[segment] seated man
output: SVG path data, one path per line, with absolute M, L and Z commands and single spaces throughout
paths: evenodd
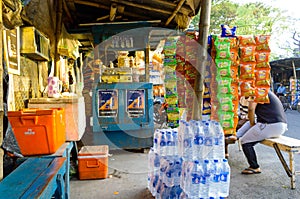
M 284 84 L 280 83 L 280 85 L 277 89 L 276 95 L 279 97 L 280 96 L 284 96 L 286 93 L 286 87 L 282 85 Z

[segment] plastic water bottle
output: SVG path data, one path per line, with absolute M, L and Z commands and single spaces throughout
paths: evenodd
M 163 186 L 164 186 L 161 179 L 159 179 L 157 185 L 156 186 L 156 190 L 155 199 L 161 199 L 161 194 L 163 190 Z
M 185 161 L 185 171 L 183 172 L 185 172 L 184 176 L 185 174 L 183 181 L 184 189 L 183 187 L 184 192 L 188 195 L 190 195 L 191 175 L 190 175 L 193 168 L 193 165 L 194 163 L 190 161 Z
M 183 155 L 183 150 L 184 152 L 183 148 L 184 132 L 185 127 L 186 123 L 184 120 L 180 120 L 178 130 L 178 155 L 182 157 Z
M 160 198 L 163 199 L 169 199 L 170 197 L 170 190 L 172 189 L 165 184 L 164 183 L 161 190 L 161 194 Z
M 161 131 L 161 134 L 159 142 L 159 152 L 160 156 L 166 156 L 166 152 L 167 146 L 166 148 L 167 140 L 166 136 L 165 131 Z
M 213 122 L 214 136 L 213 154 L 213 158 L 216 159 L 220 160 L 220 161 L 225 158 L 225 146 L 224 142 L 225 142 L 223 129 L 219 123 L 215 121 Z
M 157 175 L 153 175 L 152 177 L 151 175 L 149 189 L 153 197 L 154 196 L 156 195 L 156 190 L 159 179 L 159 176 Z
M 203 128 L 198 121 L 197 123 L 196 121 L 194 129 L 194 134 L 193 151 L 193 159 L 196 160 L 202 160 L 203 158 L 203 154 L 204 136 Z
M 154 170 L 154 159 L 155 155 L 154 157 L 155 152 L 154 154 L 154 149 L 151 147 L 148 154 L 148 168 L 150 172 Z
M 187 164 L 189 163 L 187 161 L 183 161 L 182 163 L 182 167 L 180 179 L 180 186 L 183 190 L 184 192 L 185 190 L 186 175 Z
M 158 153 L 159 151 L 159 143 L 160 135 L 161 133 L 159 129 L 156 129 L 153 136 L 153 146 L 154 152 Z
M 219 197 L 220 184 L 221 166 L 219 160 L 215 159 L 212 164 L 211 167 L 212 165 L 210 180 L 209 193 L 209 197 L 213 197 L 215 198 Z
M 211 156 L 213 148 L 213 140 L 212 131 L 210 130 L 210 126 L 209 122 L 204 122 L 203 126 L 204 136 L 204 141 L 203 154 L 203 158 L 208 159 L 212 159 L 212 156 Z
M 171 130 L 167 130 L 169 131 L 166 131 L 166 155 L 171 156 L 175 155 L 174 154 L 174 147 L 175 143 L 174 142 L 174 138 Z
M 188 199 L 188 195 L 183 191 L 180 195 L 179 198 L 180 199 Z
M 161 157 L 160 160 L 160 166 L 159 173 L 159 177 L 163 182 L 165 175 L 164 177 L 165 173 L 165 172 L 167 168 L 169 163 L 167 158 L 165 157 Z
M 174 161 L 170 160 L 165 172 L 165 177 L 163 181 L 166 185 L 166 186 L 171 187 L 175 186 L 174 185 L 174 173 L 175 175 L 174 166 Z
M 172 131 L 173 140 L 174 140 L 173 146 L 174 144 L 173 148 L 173 152 L 175 156 L 178 156 L 178 133 L 177 129 L 175 130 L 174 128 Z
M 182 161 L 181 159 L 177 157 L 175 160 L 174 167 L 174 186 L 179 186 L 180 184 L 181 177 L 182 165 Z
M 192 141 L 193 137 L 190 127 L 190 125 L 186 123 L 185 125 L 184 132 L 183 147 L 184 151 L 183 152 L 183 156 L 184 160 L 192 160 Z
M 221 166 L 220 184 L 220 188 L 219 193 L 220 197 L 228 197 L 229 193 L 230 181 L 230 174 L 231 170 L 227 159 L 223 159 Z
M 193 167 L 190 173 L 189 178 L 189 182 L 188 182 L 190 187 L 189 196 L 191 198 L 199 198 L 200 177 L 199 166 L 199 161 L 195 160 L 193 166 Z
M 211 173 L 210 169 L 211 169 L 210 163 L 208 159 L 205 159 L 203 162 L 203 164 L 201 164 L 202 168 L 200 166 L 200 183 L 199 192 L 200 198 L 208 198 L 209 193 L 209 189 L 210 183 L 209 185 L 209 180 Z

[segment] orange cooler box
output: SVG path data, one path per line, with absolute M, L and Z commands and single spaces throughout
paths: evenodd
M 107 178 L 108 174 L 108 145 L 102 145 L 98 146 L 83 146 L 80 150 L 78 154 L 78 164 L 79 178 L 80 180 L 89 179 L 96 179 Z
M 21 152 L 23 156 L 39 155 L 43 155 L 55 153 L 60 146 L 64 143 L 66 138 L 65 129 L 65 113 L 63 108 L 56 109 L 25 109 L 21 111 L 8 111 L 8 118 L 10 122 L 15 136 Z

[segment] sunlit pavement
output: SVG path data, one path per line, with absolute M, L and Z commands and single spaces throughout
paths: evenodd
M 296 177 L 296 189 L 290 190 L 290 179 L 287 175 L 274 149 L 260 144 L 255 146 L 262 173 L 253 175 L 243 175 L 240 173 L 244 168 L 248 166 L 242 151 L 239 151 L 238 144 L 231 144 L 229 147 L 230 158 L 229 156 L 229 163 L 231 167 L 231 182 L 229 199 L 296 199 L 300 198 L 300 175 Z M 87 180 L 81 181 L 75 178 L 70 181 L 71 199 L 90 199 L 94 198 L 113 199 L 117 198 L 122 199 L 143 199 L 152 198 L 147 189 L 147 153 L 118 151 L 111 151 L 112 156 L 109 159 L 109 170 L 110 178 L 99 180 Z M 288 130 L 284 135 L 300 139 L 300 113 L 295 110 L 287 110 L 286 113 L 288 120 Z M 300 154 L 295 155 L 295 163 L 296 169 L 300 170 Z M 287 153 L 283 153 L 287 161 Z

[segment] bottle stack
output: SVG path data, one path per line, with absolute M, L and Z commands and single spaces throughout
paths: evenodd
M 229 192 L 230 174 L 230 170 L 224 151 L 224 133 L 220 123 L 213 121 L 197 121 L 191 120 L 188 122 L 181 119 L 178 129 L 160 129 L 155 131 L 154 135 L 153 146 L 149 153 L 149 169 L 148 188 L 156 199 L 165 198 L 175 199 L 178 198 L 218 198 L 227 197 Z
M 148 165 L 149 169 L 148 180 L 148 188 L 152 194 L 156 199 L 169 198 L 179 198 L 182 191 L 180 187 L 180 181 L 182 165 L 182 158 L 178 154 L 178 129 L 157 129 L 154 134 L 153 146 L 150 150 L 148 157 Z

